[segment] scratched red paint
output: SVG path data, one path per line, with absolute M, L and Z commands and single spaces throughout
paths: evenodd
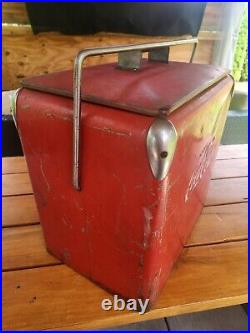
M 83 102 L 81 161 L 81 192 L 75 191 L 72 186 L 72 99 L 50 93 L 40 92 L 33 89 L 23 88 L 19 94 L 17 102 L 17 123 L 29 170 L 46 242 L 46 246 L 51 253 L 77 271 L 107 289 L 126 298 L 149 298 L 154 301 L 162 288 L 200 213 L 206 196 L 211 170 L 224 125 L 233 84 L 230 75 L 225 78 L 165 117 L 173 122 L 178 134 L 178 139 L 173 161 L 166 178 L 161 181 L 156 180 L 151 171 L 147 154 L 146 143 L 147 132 L 155 117 L 97 104 Z M 115 66 L 105 65 L 92 70 L 92 75 L 98 72 L 98 81 L 103 82 L 95 92 L 92 84 L 92 94 L 110 97 L 113 81 L 115 91 L 119 91 L 116 102 L 121 98 L 128 110 L 130 101 L 135 101 L 139 105 L 141 96 L 148 91 L 153 91 L 153 95 L 142 97 L 144 105 L 149 102 L 149 110 L 160 105 L 158 101 L 171 103 L 168 87 L 175 91 L 174 96 L 183 96 L 188 89 L 195 89 L 192 79 L 194 75 L 198 84 L 199 73 L 193 71 L 193 65 L 185 64 L 171 69 L 171 82 L 166 82 L 168 64 L 157 64 L 158 69 L 151 78 L 152 63 L 147 71 L 147 64 L 137 73 L 119 71 Z M 60 83 L 53 75 L 40 78 L 42 84 L 63 89 L 62 82 L 66 82 L 66 89 L 71 89 L 71 73 L 60 74 Z M 184 69 L 188 75 L 185 82 L 180 82 L 179 71 Z M 195 69 L 203 75 L 205 64 Z M 117 89 L 124 74 L 125 81 Z M 40 83 L 37 77 L 34 81 L 34 86 Z M 135 81 L 131 87 L 131 75 Z M 91 70 L 88 79 L 91 81 Z M 28 82 L 32 85 L 32 79 Z

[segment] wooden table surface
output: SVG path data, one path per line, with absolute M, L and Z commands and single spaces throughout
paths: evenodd
M 216 160 L 205 208 L 195 228 L 164 289 L 152 310 L 143 315 L 134 312 L 122 311 L 103 311 L 100 306 L 102 299 L 112 296 L 72 270 L 47 253 L 45 248 L 25 160 L 21 157 L 4 158 L 2 162 L 3 182 L 2 192 L 3 216 L 3 330 L 10 330 L 76 330 L 108 327 L 157 318 L 228 306 L 247 302 L 247 162 L 247 145 L 237 145 L 233 146 L 221 146 Z

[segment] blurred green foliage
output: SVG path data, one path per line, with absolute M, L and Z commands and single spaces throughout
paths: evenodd
M 248 79 L 248 14 L 247 7 L 244 11 L 241 23 L 237 41 L 234 56 L 233 67 L 232 72 L 233 76 L 236 81 L 247 81 Z
M 247 81 L 248 79 L 248 49 L 247 51 L 243 67 L 240 80 L 243 81 Z

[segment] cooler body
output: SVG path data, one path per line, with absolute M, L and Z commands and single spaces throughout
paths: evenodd
M 154 176 L 149 160 L 147 141 L 150 129 L 155 120 L 155 117 L 86 101 L 80 102 L 84 111 L 81 118 L 81 138 L 80 155 L 81 191 L 76 191 L 72 186 L 72 113 L 73 103 L 72 98 L 25 87 L 18 93 L 16 112 L 16 121 L 28 166 L 32 184 L 48 251 L 75 270 L 108 290 L 125 298 L 138 298 L 154 300 L 162 288 L 198 217 L 205 202 L 212 166 L 221 137 L 231 96 L 233 81 L 227 74 L 223 79 L 189 100 L 171 113 L 161 114 L 161 118 L 169 122 L 176 132 L 176 145 L 172 149 L 173 158 L 165 177 L 160 180 Z M 160 157 L 166 158 L 168 151 Z

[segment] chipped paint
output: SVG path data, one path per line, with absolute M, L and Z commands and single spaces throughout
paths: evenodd
M 43 162 L 41 158 L 39 159 L 40 161 L 40 170 L 43 177 L 45 183 L 47 187 L 47 191 L 49 192 L 50 190 L 50 186 L 45 174 L 44 170 L 43 169 Z
M 143 243 L 144 249 L 148 248 L 150 235 L 151 233 L 151 228 L 152 220 L 153 218 L 152 213 L 150 209 L 146 207 L 143 207 L 144 219 L 144 239 Z
M 131 136 L 132 134 L 131 132 L 118 130 L 107 127 L 91 127 L 93 128 L 103 132 L 103 133 L 111 135 L 120 136 Z
M 72 117 L 67 115 L 63 116 L 57 115 L 59 114 L 55 115 L 55 114 L 51 112 L 48 112 L 45 114 L 47 118 L 54 120 L 61 120 L 65 121 L 72 122 Z

